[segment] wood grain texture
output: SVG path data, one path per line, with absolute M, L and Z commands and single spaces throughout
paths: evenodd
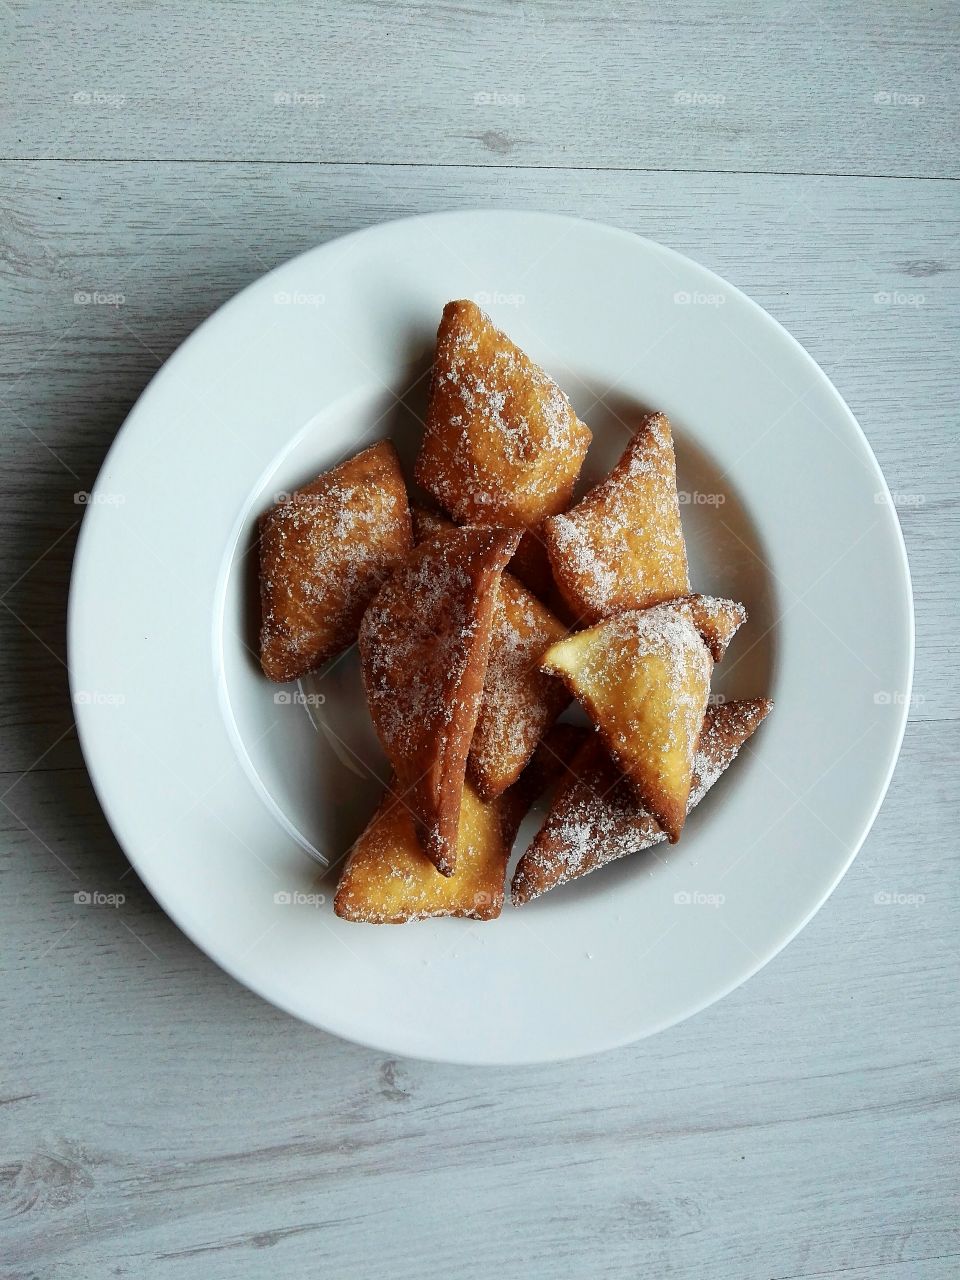
M 0 41 L 16 92 L 0 134 L 3 155 L 65 157 L 0 166 L 0 520 L 4 550 L 0 583 L 0 920 L 6 975 L 0 987 L 0 1275 L 6 1280 L 262 1276 L 315 1277 L 667 1276 L 741 1280 L 940 1280 L 960 1270 L 956 1217 L 957 899 L 956 783 L 960 736 L 954 637 L 958 592 L 958 187 L 951 181 L 892 180 L 890 174 L 956 174 L 956 78 L 948 61 L 957 19 L 946 5 L 668 7 L 602 3 L 585 12 L 568 5 L 273 5 L 0 5 Z M 603 220 L 660 240 L 712 267 L 766 306 L 810 350 L 851 404 L 897 494 L 913 572 L 918 628 L 917 702 L 890 793 L 864 849 L 826 907 L 775 962 L 719 1005 L 656 1039 L 584 1062 L 528 1069 L 474 1070 L 387 1059 L 296 1023 L 236 985 L 188 942 L 143 889 L 111 836 L 81 764 L 63 667 L 66 591 L 82 500 L 122 419 L 155 369 L 203 317 L 263 271 L 328 238 L 389 217 L 454 207 L 531 207 Z M 705 172 L 734 168 L 869 174 L 863 178 Z M 710 111 L 671 101 L 676 92 L 725 94 Z M 322 105 L 273 105 L 274 92 L 324 93 Z M 82 906 L 74 893 L 123 894 L 119 906 Z M 884 91 L 926 96 L 923 105 L 873 103 Z M 123 94 L 125 103 L 72 103 L 76 93 Z M 92 292 L 123 294 L 117 306 L 74 302 Z M 476 93 L 524 95 L 524 103 L 474 102 Z M 876 901 L 890 893 L 923 899 L 909 906 Z
M 960 107 L 956 90 L 956 10 L 950 0 L 918 5 L 838 5 L 827 0 L 732 4 L 620 0 L 466 3 L 367 0 L 319 6 L 274 3 L 266 21 L 259 4 L 194 0 L 120 7 L 101 0 L 79 6 L 9 0 L 0 9 L 7 39 L 16 48 L 12 99 L 0 136 L 0 155 L 98 159 L 216 159 L 542 166 L 956 176 Z

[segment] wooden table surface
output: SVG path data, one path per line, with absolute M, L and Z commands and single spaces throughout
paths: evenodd
M 3 342 L 0 347 L 2 576 L 2 1018 L 0 1275 L 21 1280 L 180 1277 L 694 1277 L 900 1279 L 957 1276 L 958 842 L 957 519 L 960 25 L 956 4 L 705 3 L 383 3 L 23 3 L 0 0 Z M 651 1041 L 571 1065 L 505 1070 L 454 1068 L 386 1058 L 319 1033 L 266 1006 L 196 950 L 128 873 L 122 910 L 78 908 L 76 890 L 116 891 L 127 867 L 92 794 L 74 732 L 64 664 L 65 597 L 82 504 L 111 440 L 149 377 L 200 320 L 259 274 L 310 246 L 371 223 L 421 211 L 474 207 L 530 208 L 577 214 L 640 232 L 694 257 L 744 289 L 804 343 L 854 409 L 897 495 L 913 573 L 918 629 L 916 696 L 899 766 L 872 835 L 831 901 L 778 959 L 721 1004 Z M 77 305 L 77 293 L 122 293 L 122 306 Z

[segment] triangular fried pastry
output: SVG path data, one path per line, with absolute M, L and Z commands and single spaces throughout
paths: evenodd
M 543 655 L 542 668 L 562 678 L 597 726 L 616 764 L 631 780 L 641 803 L 657 820 L 673 844 L 679 839 L 686 814 L 695 749 L 707 705 L 713 661 L 693 622 L 689 606 L 660 605 L 653 608 L 628 612 L 558 642 Z
M 566 634 L 566 627 L 508 571 L 502 575 L 494 615 L 493 632 L 480 708 L 469 754 L 468 776 L 482 799 L 492 800 L 517 780 L 547 729 L 568 704 L 571 698 L 562 682 L 540 670 L 540 658 L 547 647 Z M 419 505 L 413 509 L 414 533 L 418 541 L 454 527 L 446 518 Z
M 589 623 L 628 610 L 646 607 L 690 593 L 685 544 L 681 525 L 673 441 L 667 416 L 658 413 L 648 416 L 636 432 L 612 472 L 567 513 L 552 515 L 544 524 L 544 534 L 556 583 L 576 616 Z
M 633 787 L 614 765 L 597 735 L 579 750 L 572 763 L 570 780 L 561 785 L 545 822 L 517 865 L 512 884 L 513 905 L 521 906 L 549 890 L 587 874 L 615 860 L 667 840 L 654 818 L 638 803 Z M 734 760 L 740 748 L 770 712 L 773 704 L 765 697 L 727 703 L 707 709 L 694 760 L 693 780 L 688 802 L 688 812 L 694 808 Z
M 715 663 L 719 663 L 723 658 L 732 638 L 747 619 L 748 615 L 744 605 L 731 599 L 695 594 L 691 594 L 671 603 L 677 606 L 689 608 L 691 618 L 708 648 Z
M 516 784 L 490 804 L 483 804 L 468 782 L 464 787 L 457 832 L 456 873 L 442 877 L 417 842 L 412 814 L 395 790 L 386 793 L 374 817 L 354 845 L 343 868 L 334 903 L 335 914 L 346 920 L 377 924 L 397 924 L 436 916 L 462 916 L 484 921 L 498 917 L 502 909 L 507 862 L 518 828 L 533 801 L 557 778 L 587 732 L 574 725 L 557 725 L 551 730 Z
M 456 838 L 455 874 L 443 876 L 419 845 L 412 813 L 403 799 L 388 791 L 373 818 L 352 848 L 339 881 L 334 903 L 335 914 L 347 920 L 376 924 L 398 924 L 429 917 L 456 916 L 485 920 L 500 916 L 504 894 L 504 879 L 510 850 L 497 805 L 484 805 L 469 784 L 463 786 Z
M 417 835 L 426 853 L 444 875 L 455 869 L 457 825 L 468 752 L 480 704 L 500 574 L 516 547 L 519 534 L 503 529 L 472 527 L 446 531 L 415 547 L 374 598 L 363 618 L 358 636 L 363 680 L 374 725 L 398 779 L 399 788 L 414 815 Z
M 542 530 L 530 530 L 523 533 L 517 551 L 509 564 L 510 571 L 527 589 L 541 600 L 549 601 L 566 610 L 566 604 L 557 591 L 545 545 L 542 539 Z M 452 521 L 436 510 L 418 503 L 411 506 L 415 542 L 422 541 L 443 529 L 455 527 Z
M 547 728 L 570 702 L 569 692 L 561 681 L 539 669 L 543 651 L 566 634 L 566 627 L 519 582 L 509 574 L 502 575 L 494 617 L 493 632 L 480 709 L 469 754 L 468 773 L 482 798 L 493 799 L 516 781 Z
M 446 304 L 439 328 L 422 449 L 416 465 L 416 479 L 458 523 L 477 522 L 530 529 L 568 505 L 591 435 L 557 385 L 471 301 L 461 300 Z
M 354 643 L 364 611 L 378 589 L 411 547 L 411 524 L 406 488 L 393 444 L 383 440 L 327 472 L 275 505 L 260 520 L 261 660 L 264 673 L 274 681 L 294 680 L 321 665 Z

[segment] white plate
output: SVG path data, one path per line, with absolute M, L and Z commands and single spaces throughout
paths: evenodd
M 69 642 L 72 688 L 85 758 L 113 829 L 139 874 L 170 915 L 220 965 L 275 1004 L 322 1028 L 392 1053 L 465 1063 L 521 1063 L 583 1055 L 647 1036 L 711 1004 L 761 967 L 804 925 L 834 888 L 866 836 L 887 788 L 903 734 L 913 661 L 912 601 L 903 541 L 882 473 L 852 414 L 810 356 L 758 306 L 714 274 L 667 249 L 605 226 L 540 214 L 476 212 L 432 215 L 378 226 L 310 251 L 252 285 L 199 328 L 148 386 L 108 455 L 86 514 L 70 593 Z M 777 708 L 666 856 L 637 855 L 486 925 L 448 919 L 380 929 L 337 921 L 330 905 L 335 878 L 308 855 L 339 859 L 373 810 L 386 768 L 363 706 L 355 650 L 288 696 L 259 676 L 255 660 L 255 519 L 274 498 L 386 433 L 409 462 L 416 450 L 433 338 L 444 301 L 472 296 L 560 382 L 596 435 L 584 476 L 596 479 L 619 454 L 642 406 L 664 409 L 673 421 L 694 587 L 743 599 L 752 615 L 716 676 L 727 696 L 772 695 Z

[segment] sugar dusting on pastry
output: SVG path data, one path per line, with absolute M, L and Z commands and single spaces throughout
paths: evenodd
M 423 848 L 445 876 L 455 868 L 457 825 L 470 742 L 476 722 L 490 642 L 494 606 L 499 577 L 519 541 L 519 531 L 473 527 L 447 530 L 414 548 L 371 603 L 361 623 L 359 638 L 362 676 L 375 728 L 413 811 Z
M 627 779 L 615 767 L 596 738 L 580 751 L 570 766 L 575 778 L 562 788 L 538 834 L 519 862 L 511 890 L 516 906 L 532 900 L 543 893 L 626 856 L 662 844 L 667 838 L 652 816 L 639 804 Z M 773 704 L 763 698 L 726 703 L 707 711 L 694 759 L 693 780 L 687 804 L 688 813 L 699 803 L 736 758 L 740 748 L 769 713 Z
M 472 578 L 454 556 L 454 548 L 440 546 L 434 555 L 418 557 L 396 573 L 390 594 L 375 600 L 362 621 L 361 642 L 368 666 L 367 692 L 371 711 L 389 757 L 406 752 L 423 736 L 425 726 L 450 724 L 456 703 L 445 698 L 448 690 L 462 682 L 478 620 L 472 608 Z
M 588 429 L 579 422 L 566 396 L 546 374 L 502 333 L 474 303 L 463 301 L 447 304 L 439 331 L 423 447 L 415 470 L 418 481 L 460 522 L 479 521 L 529 528 L 567 504 L 591 437 Z
M 556 580 L 572 611 L 590 622 L 624 610 L 645 607 L 689 593 L 686 553 L 681 524 L 672 437 L 668 420 L 661 414 L 653 414 L 643 422 L 610 475 L 587 494 L 571 511 L 548 518 L 545 528 L 547 545 Z
M 692 709 L 699 705 L 700 689 L 710 679 L 710 659 L 699 633 L 693 625 L 688 609 L 667 604 L 622 614 L 602 624 L 602 643 L 585 647 L 578 659 L 576 682 L 614 700 L 625 673 L 646 658 L 656 658 L 666 664 L 667 681 L 676 710 Z M 678 745 L 682 720 L 678 714 L 670 718 L 667 735 L 662 745 L 664 750 Z M 619 702 L 619 711 L 629 711 L 629 703 Z
M 261 655 L 265 673 L 275 680 L 290 680 L 309 672 L 353 643 L 365 608 L 411 545 L 411 526 L 406 490 L 393 446 L 384 440 L 353 457 L 278 503 L 262 518 L 260 530 L 261 607 Z
M 560 681 L 540 671 L 540 659 L 545 649 L 564 634 L 565 628 L 538 600 L 510 575 L 503 576 L 494 613 L 493 632 L 479 715 L 470 751 L 469 770 L 482 795 L 489 797 L 497 794 L 517 778 L 548 727 L 569 701 L 569 695 Z
M 691 779 L 693 755 L 707 703 L 713 660 L 692 620 L 691 606 L 678 602 L 621 614 L 556 644 L 544 655 L 543 668 L 561 676 L 598 727 L 611 754 L 635 786 L 638 796 L 675 843 L 680 836 Z

